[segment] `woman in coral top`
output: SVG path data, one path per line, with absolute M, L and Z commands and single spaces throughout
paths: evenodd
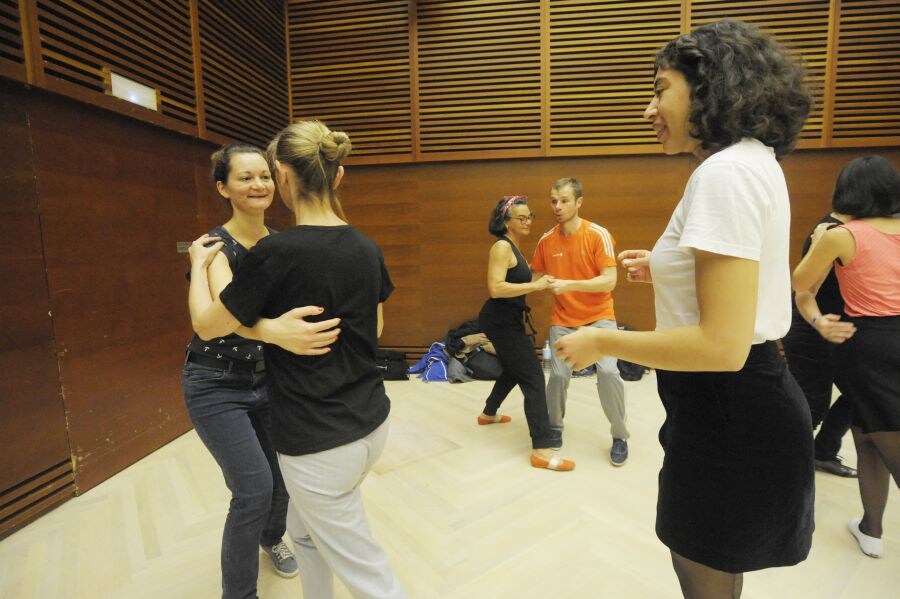
M 862 518 L 850 520 L 848 527 L 865 555 L 878 558 L 883 554 L 882 519 L 888 496 L 890 477 L 900 487 L 900 217 L 900 175 L 889 161 L 879 156 L 867 156 L 851 161 L 840 173 L 835 187 L 833 204 L 855 219 L 841 226 L 819 226 L 814 233 L 810 250 L 793 273 L 793 285 L 797 293 L 797 304 L 803 317 L 814 326 L 821 320 L 839 320 L 840 315 L 821 313 L 815 299 L 816 290 L 829 270 L 834 267 L 845 304 L 845 318 L 854 325 L 855 331 L 850 337 L 828 339 L 839 344 L 837 358 L 846 366 L 848 394 L 854 409 L 852 432 L 858 456 L 858 479 L 864 512 Z

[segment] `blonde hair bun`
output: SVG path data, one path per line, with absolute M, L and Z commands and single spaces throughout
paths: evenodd
M 319 143 L 319 150 L 328 161 L 340 161 L 350 153 L 352 146 L 348 135 L 341 131 L 328 131 Z
M 299 184 L 296 189 L 298 199 L 320 198 L 329 200 L 336 215 L 346 221 L 341 205 L 334 190 L 340 167 L 340 161 L 350 153 L 352 146 L 348 135 L 341 131 L 330 131 L 323 122 L 315 120 L 308 120 L 293 123 L 280 132 L 269 145 L 269 155 L 272 160 L 289 167 L 296 176 Z

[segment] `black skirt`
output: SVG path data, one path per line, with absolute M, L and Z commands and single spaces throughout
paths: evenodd
M 900 316 L 880 317 L 845 317 L 856 325 L 856 332 L 850 339 L 837 346 L 837 359 L 846 369 L 846 382 L 840 390 L 850 398 L 853 409 L 853 425 L 859 427 L 863 433 L 900 431 Z
M 809 409 L 802 393 L 772 341 L 753 346 L 741 371 L 728 373 L 657 371 L 658 389 L 667 415 L 659 436 L 665 455 L 659 479 L 656 531 L 661 541 L 677 554 L 720 571 L 735 573 L 796 564 L 807 557 L 813 534 L 814 486 L 813 441 Z

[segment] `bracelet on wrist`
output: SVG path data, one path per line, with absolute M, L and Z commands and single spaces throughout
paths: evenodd
M 817 321 L 822 315 L 821 314 L 817 316 L 816 316 L 812 319 L 810 325 L 814 328 Z

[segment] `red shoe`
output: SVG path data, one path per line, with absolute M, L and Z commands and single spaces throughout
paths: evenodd
M 487 416 L 480 414 L 477 419 L 477 423 L 480 425 L 498 424 L 507 423 L 511 422 L 511 417 L 505 415 L 499 416 L 499 418 Z
M 548 460 L 540 456 L 531 453 L 531 465 L 536 468 L 541 468 L 558 471 L 569 471 L 574 470 L 575 466 L 574 461 L 563 459 L 558 456 L 554 456 Z

